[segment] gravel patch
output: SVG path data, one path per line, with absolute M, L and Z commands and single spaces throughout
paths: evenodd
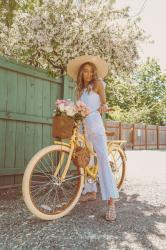
M 128 159 L 126 180 L 123 188 L 120 192 L 120 200 L 116 202 L 117 212 L 117 220 L 113 223 L 108 223 L 104 218 L 106 203 L 101 201 L 100 193 L 96 201 L 85 203 L 78 203 L 74 209 L 66 216 L 54 221 L 43 221 L 36 218 L 28 211 L 22 199 L 21 189 L 15 189 L 5 190 L 0 192 L 0 250 L 12 250 L 17 249 L 21 250 L 28 249 L 54 249 L 58 250 L 67 249 L 89 249 L 132 250 L 166 250 L 166 168 L 165 164 L 166 160 L 166 152 L 162 151 L 127 151 L 127 155 Z

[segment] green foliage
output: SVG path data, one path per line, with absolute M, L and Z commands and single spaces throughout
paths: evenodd
M 160 67 L 155 59 L 147 59 L 147 62 L 139 67 L 130 78 L 125 80 L 119 79 L 112 79 L 108 77 L 107 94 L 107 98 L 110 106 L 116 107 L 116 111 L 110 115 L 113 120 L 118 120 L 123 122 L 132 123 L 138 123 L 153 124 L 164 125 L 166 122 L 166 74 L 162 73 Z
M 17 2 L 18 1 L 12 0 L 13 1 L 9 0 L 0 0 L 0 11 L 1 15 L 3 13 L 5 13 L 5 19 L 4 21 L 9 28 L 12 24 L 13 20 L 15 14 L 14 13 L 17 9 L 18 11 L 19 6 Z

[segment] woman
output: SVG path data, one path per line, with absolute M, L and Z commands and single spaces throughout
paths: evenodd
M 98 162 L 99 166 L 99 180 L 102 198 L 102 200 L 108 200 L 108 208 L 106 214 L 106 220 L 110 221 L 114 221 L 116 218 L 115 200 L 119 198 L 119 194 L 116 185 L 110 166 L 108 156 L 107 142 L 105 133 L 105 129 L 103 123 L 100 113 L 106 112 L 108 109 L 106 102 L 106 98 L 103 81 L 100 79 L 105 77 L 108 71 L 108 66 L 106 62 L 97 56 L 84 55 L 76 58 L 70 61 L 67 66 L 67 72 L 73 79 L 77 81 L 77 98 L 84 102 L 92 111 L 84 121 L 87 139 L 92 143 L 97 155 Z M 97 190 L 96 183 L 86 183 L 84 189 L 83 194 L 85 194 L 81 196 L 81 201 L 95 200 Z

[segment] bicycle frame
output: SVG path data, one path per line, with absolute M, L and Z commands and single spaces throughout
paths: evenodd
M 74 149 L 79 142 L 85 144 L 85 141 L 90 152 L 90 155 L 96 157 L 96 153 L 94 152 L 93 147 L 90 143 L 86 141 L 85 135 L 78 132 L 78 124 L 74 129 L 73 134 L 69 142 L 69 143 L 54 141 L 54 144 L 62 145 L 67 146 L 70 150 L 68 158 L 62 174 L 59 178 L 60 181 L 63 182 L 65 181 L 66 175 L 70 166 L 70 164 L 72 156 Z M 90 177 L 94 180 L 96 180 L 98 173 L 98 164 L 94 165 L 87 165 L 84 169 L 84 176 L 86 177 Z M 113 146 L 114 148 L 116 147 L 120 148 L 123 153 L 125 157 L 125 159 L 127 159 L 124 150 L 120 147 L 127 141 L 123 140 L 115 140 L 113 141 L 108 141 L 108 148 Z M 61 168 L 63 160 L 64 160 L 64 153 L 62 153 L 61 156 L 60 160 L 56 169 L 54 173 L 54 177 L 58 177 L 57 176 Z
M 65 179 L 68 169 L 69 169 L 72 156 L 74 149 L 76 146 L 78 142 L 80 142 L 84 144 L 86 140 L 85 136 L 78 132 L 78 127 L 77 125 L 74 129 L 73 134 L 69 142 L 69 143 L 62 142 L 58 141 L 54 141 L 54 144 L 62 145 L 66 146 L 71 149 L 70 150 L 68 158 L 62 174 L 59 178 L 61 182 L 65 181 Z M 85 176 L 89 175 L 91 177 L 95 180 L 97 176 L 98 170 L 98 166 L 97 164 L 94 166 L 89 166 L 89 165 L 85 167 L 84 172 Z M 58 177 L 57 176 L 61 168 L 63 160 L 64 160 L 64 152 L 63 154 L 62 152 L 61 157 L 54 173 L 54 177 Z M 86 142 L 91 156 L 95 156 L 96 154 L 94 153 L 92 145 L 89 144 L 91 143 Z
M 71 138 L 69 143 L 60 142 L 58 141 L 54 141 L 54 144 L 62 145 L 66 146 L 70 148 L 69 156 L 66 163 L 64 170 L 62 174 L 59 178 L 62 183 L 65 179 L 67 172 L 69 168 L 72 156 L 76 143 L 76 136 L 77 132 L 77 128 L 78 127 L 74 128 L 73 134 Z M 60 160 L 57 167 L 56 168 L 55 172 L 54 173 L 54 177 L 58 177 L 57 176 L 59 172 L 61 167 L 61 163 L 63 162 L 64 157 L 64 153 L 62 153 Z

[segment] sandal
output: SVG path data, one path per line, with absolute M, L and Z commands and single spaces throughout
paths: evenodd
M 92 201 L 96 200 L 96 192 L 87 192 L 86 194 L 81 196 L 80 199 L 81 202 Z
M 108 206 L 108 211 L 107 209 L 105 220 L 106 218 L 106 220 L 111 222 L 116 220 L 116 214 L 115 203 L 113 203 L 113 204 Z

